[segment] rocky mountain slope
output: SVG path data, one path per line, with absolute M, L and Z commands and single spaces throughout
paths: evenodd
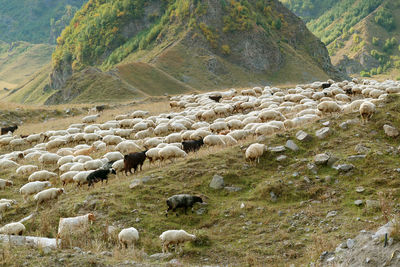
M 321 42 L 308 31 L 303 23 L 278 1 L 187 1 L 177 0 L 168 2 L 156 0 L 124 2 L 120 1 L 90 2 L 77 12 L 74 18 L 58 39 L 58 45 L 53 57 L 53 67 L 50 84 L 52 89 L 59 90 L 45 103 L 76 102 L 85 101 L 77 96 L 92 88 L 120 95 L 121 99 L 143 95 L 158 95 L 164 93 L 174 93 L 232 87 L 241 87 L 280 82 L 294 83 L 329 78 L 339 78 L 340 74 L 332 66 L 326 49 Z M 107 88 L 86 83 L 85 73 L 93 73 L 97 78 L 108 84 Z M 147 73 L 147 78 L 143 80 L 142 73 Z M 121 86 L 125 89 L 121 92 L 117 92 Z M 107 99 L 99 98 L 102 102 Z
M 398 48 L 400 32 L 400 22 L 398 18 L 400 14 L 400 3 L 396 1 L 381 0 L 373 1 L 344 0 L 338 1 L 314 1 L 292 0 L 282 0 L 283 3 L 294 12 L 305 20 L 309 29 L 326 44 L 332 59 L 332 63 L 341 70 L 349 74 L 353 74 L 365 76 L 375 75 L 384 73 L 388 74 L 393 73 L 395 79 L 398 77 L 399 59 L 400 52 Z

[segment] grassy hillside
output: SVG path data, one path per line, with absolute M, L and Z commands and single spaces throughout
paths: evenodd
M 47 43 L 54 44 L 56 38 L 61 32 L 66 25 L 68 25 L 75 12 L 79 9 L 86 0 L 59 0 L 55 1 L 41 0 L 20 0 L 16 1 L 0 0 L 0 40 L 7 42 L 24 41 L 32 43 Z
M 43 44 L 39 44 L 37 45 L 24 42 L 15 42 L 11 44 L 5 43 L 0 41 L 0 81 L 6 82 L 12 84 L 20 84 L 26 81 L 30 77 L 50 62 L 52 54 L 54 50 L 54 46 Z
M 339 1 L 333 0 L 280 0 L 282 3 L 297 15 L 303 19 L 306 23 L 314 19 L 316 19 L 322 15 L 327 11 L 333 7 Z
M 388 105 L 378 109 L 372 120 L 365 125 L 361 125 L 355 113 L 341 117 L 333 116 L 303 128 L 306 132 L 313 133 L 322 127 L 322 122 L 329 120 L 332 134 L 323 140 L 315 138 L 309 143 L 297 143 L 301 149 L 296 152 L 285 151 L 288 160 L 280 162 L 276 161 L 277 154 L 269 153 L 262 157 L 259 164 L 249 164 L 244 161 L 242 145 L 246 146 L 251 140 L 231 148 L 214 151 L 202 151 L 186 159 L 159 167 L 145 165 L 144 171 L 138 175 L 126 177 L 122 175 L 111 179 L 107 186 L 98 185 L 93 189 L 78 189 L 74 186 L 66 186 L 68 194 L 61 196 L 58 201 L 40 206 L 37 216 L 25 223 L 28 235 L 55 237 L 59 218 L 94 212 L 98 218 L 84 238 L 77 240 L 83 250 L 92 252 L 84 254 L 76 250 L 48 251 L 8 246 L 2 246 L 3 255 L 0 259 L 0 263 L 8 266 L 50 264 L 63 259 L 62 265 L 121 265 L 127 261 L 162 264 L 145 256 L 144 252 L 150 255 L 162 251 L 158 237 L 161 232 L 168 229 L 181 228 L 197 235 L 197 241 L 185 245 L 183 254 L 172 256 L 184 265 L 206 265 L 210 264 L 248 266 L 287 266 L 293 264 L 301 266 L 317 261 L 323 251 L 332 251 L 339 243 L 358 234 L 361 230 L 375 229 L 385 222 L 381 210 L 363 205 L 359 207 L 353 204 L 356 199 L 381 201 L 382 206 L 398 204 L 399 192 L 397 149 L 399 140 L 385 136 L 382 126 L 387 123 L 399 128 L 400 96 L 390 96 Z M 5 213 L 2 223 L 17 221 L 28 215 L 36 207 L 32 202 L 24 203 L 18 191 L 19 187 L 26 183 L 26 177 L 18 176 L 14 172 L 1 170 L 1 176 L 13 178 L 14 186 L 2 192 L 2 197 L 17 199 L 19 204 Z M 202 195 L 207 202 L 206 206 L 195 206 L 197 212 L 185 215 L 165 217 L 165 200 L 169 195 L 186 192 Z M 140 241 L 135 247 L 136 252 L 120 250 L 108 240 L 104 230 L 109 224 L 120 228 L 133 226 L 140 231 Z M 352 163 L 355 167 L 351 172 L 341 173 L 331 167 L 318 167 L 315 174 L 308 166 L 316 154 L 329 152 L 340 159 L 338 163 Z M 211 189 L 208 185 L 214 174 L 223 175 L 226 185 L 242 188 L 236 192 Z M 293 139 L 297 130 L 268 137 L 265 142 L 269 146 L 284 145 L 287 139 Z M 357 154 L 355 147 L 360 144 L 368 149 L 365 158 L 350 158 Z M 148 181 L 133 189 L 128 187 L 133 179 L 147 177 Z M 356 119 L 346 130 L 338 126 L 340 122 Z M 360 194 L 355 191 L 360 185 L 366 190 Z M 337 211 L 337 216 L 326 217 L 330 211 Z M 271 198 L 272 191 L 277 198 Z M 2 152 L 9 151 L 3 146 Z
M 263 0 L 253 1 L 212 1 L 206 2 L 189 0 L 158 1 L 120 1 L 90 1 L 77 13 L 58 39 L 57 48 L 53 56 L 53 68 L 50 85 L 53 89 L 70 91 L 68 79 L 77 73 L 84 72 L 91 67 L 99 68 L 105 73 L 109 70 L 124 82 L 147 95 L 182 92 L 189 90 L 209 90 L 237 86 L 241 87 L 268 84 L 280 77 L 288 78 L 283 81 L 290 83 L 325 79 L 329 77 L 341 77 L 332 66 L 326 50 L 322 43 L 311 34 L 300 20 L 286 9 L 280 2 Z M 74 86 L 83 92 L 88 85 L 75 82 Z M 150 73 L 143 76 L 150 69 Z

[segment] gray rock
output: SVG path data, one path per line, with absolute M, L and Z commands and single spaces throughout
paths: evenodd
M 204 208 L 200 208 L 196 210 L 196 214 L 198 215 L 202 215 L 206 213 L 207 209 L 206 211 L 206 208 L 202 207 Z
M 315 164 L 318 165 L 326 165 L 330 157 L 328 154 L 324 153 L 322 154 L 317 154 L 314 159 Z
M 354 165 L 350 164 L 343 164 L 336 166 L 336 169 L 341 172 L 348 172 L 352 170 L 353 168 L 354 170 Z
M 322 128 L 318 130 L 317 130 L 315 134 L 317 138 L 322 139 L 324 139 L 330 135 L 331 131 L 329 127 L 325 127 L 323 128 Z
M 353 156 L 349 156 L 347 159 L 350 161 L 354 161 L 362 159 L 365 159 L 366 157 L 366 155 L 351 155 Z
M 214 189 L 220 189 L 224 188 L 224 181 L 223 177 L 222 177 L 219 175 L 214 175 L 212 180 L 211 181 L 209 186 Z
M 328 126 L 330 125 L 330 121 L 325 121 L 327 122 L 323 122 L 322 125 L 327 127 Z
M 335 157 L 337 156 L 332 155 L 331 154 L 327 163 L 327 166 L 332 167 L 338 160 L 339 162 L 339 158 Z
M 286 151 L 286 148 L 283 146 L 277 146 L 275 147 L 270 147 L 267 149 L 271 152 L 276 153 L 280 153 Z
M 287 160 L 287 156 L 285 155 L 281 155 L 279 156 L 275 159 L 279 162 L 281 162 Z
M 346 122 L 341 122 L 343 123 L 339 124 L 339 127 L 344 130 L 347 130 L 349 128 L 349 124 Z
M 133 189 L 141 185 L 142 185 L 142 181 L 139 179 L 134 179 L 129 186 L 130 189 Z
M 356 242 L 352 239 L 348 239 L 346 242 L 348 248 L 350 249 L 354 247 L 355 243 Z
M 356 192 L 359 193 L 361 193 L 365 191 L 365 188 L 361 186 L 360 186 L 356 188 Z
M 355 147 L 355 152 L 357 152 L 359 154 L 365 154 L 370 152 L 371 150 L 371 149 L 366 147 L 361 144 L 357 144 Z
M 361 200 L 358 200 L 354 201 L 354 204 L 357 206 L 361 206 L 363 203 L 363 201 Z
M 306 175 L 303 179 L 306 183 L 310 184 L 311 182 L 311 181 Z
M 225 187 L 224 188 L 224 189 L 230 192 L 237 192 L 242 190 L 242 189 L 241 187 L 227 186 Z
M 146 176 L 142 178 L 141 181 L 142 183 L 146 183 L 150 181 L 152 178 L 151 176 Z
M 273 191 L 270 192 L 270 197 L 272 202 L 276 202 L 277 201 L 277 197 Z
M 285 147 L 293 151 L 295 151 L 295 152 L 299 150 L 299 147 L 295 144 L 293 140 L 288 140 L 285 145 Z
M 317 172 L 317 166 L 313 163 L 308 163 L 307 166 L 308 169 L 312 172 L 316 174 Z
M 343 249 L 346 249 L 347 247 L 347 242 L 342 242 L 344 243 L 341 243 L 339 247 Z
M 170 258 L 174 255 L 171 253 L 155 253 L 157 254 L 153 254 L 149 256 L 150 259 L 161 260 Z
M 337 211 L 332 211 L 328 212 L 328 214 L 326 215 L 326 219 L 327 218 L 333 217 L 337 215 Z
M 332 181 L 332 177 L 330 176 L 326 176 L 325 178 L 325 182 L 330 183 Z
M 296 139 L 302 142 L 308 142 L 312 140 L 312 136 L 305 132 L 301 130 L 296 133 Z
M 390 137 L 396 137 L 400 134 L 398 129 L 396 129 L 396 128 L 389 125 L 385 124 L 383 127 L 385 134 Z
M 278 211 L 278 216 L 280 216 L 280 217 L 284 215 L 286 213 L 282 211 Z
M 380 207 L 380 202 L 376 200 L 366 200 L 366 207 L 370 209 L 379 209 Z
M 113 256 L 113 253 L 108 251 L 104 251 L 100 253 L 102 254 L 100 255 L 111 257 Z
M 168 263 L 173 265 L 176 266 L 177 265 L 181 265 L 180 261 L 177 259 L 171 259 Z
M 294 172 L 292 175 L 292 177 L 298 177 L 300 175 L 299 172 Z

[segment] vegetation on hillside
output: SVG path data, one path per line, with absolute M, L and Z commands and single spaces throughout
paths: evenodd
M 0 39 L 6 42 L 23 41 L 34 43 L 55 43 L 55 36 L 58 36 L 65 25 L 67 25 L 72 17 L 74 12 L 82 6 L 87 0 L 59 0 L 55 1 L 39 0 L 20 0 L 16 1 L 0 0 Z
M 305 22 L 308 22 L 319 17 L 320 16 L 325 12 L 328 10 L 337 3 L 337 0 L 281 0 L 282 3 L 291 10 L 297 15 L 301 17 Z

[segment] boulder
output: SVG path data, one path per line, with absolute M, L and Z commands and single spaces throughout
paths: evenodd
M 324 153 L 322 154 L 317 154 L 314 159 L 315 164 L 318 165 L 326 165 L 330 157 L 328 154 Z
M 396 137 L 400 134 L 398 130 L 396 128 L 389 125 L 385 124 L 383 127 L 385 134 L 390 137 Z
M 293 140 L 288 140 L 285 145 L 285 147 L 293 151 L 295 151 L 295 152 L 299 150 L 299 147 L 295 144 Z
M 219 175 L 214 175 L 212 180 L 211 181 L 209 186 L 214 189 L 220 189 L 224 188 L 224 181 L 223 177 L 222 177 Z
M 302 142 L 308 142 L 312 140 L 312 136 L 305 132 L 301 130 L 296 133 L 296 139 Z
M 318 130 L 317 130 L 315 135 L 320 139 L 324 139 L 330 135 L 331 131 L 329 127 L 326 127 L 322 128 Z

